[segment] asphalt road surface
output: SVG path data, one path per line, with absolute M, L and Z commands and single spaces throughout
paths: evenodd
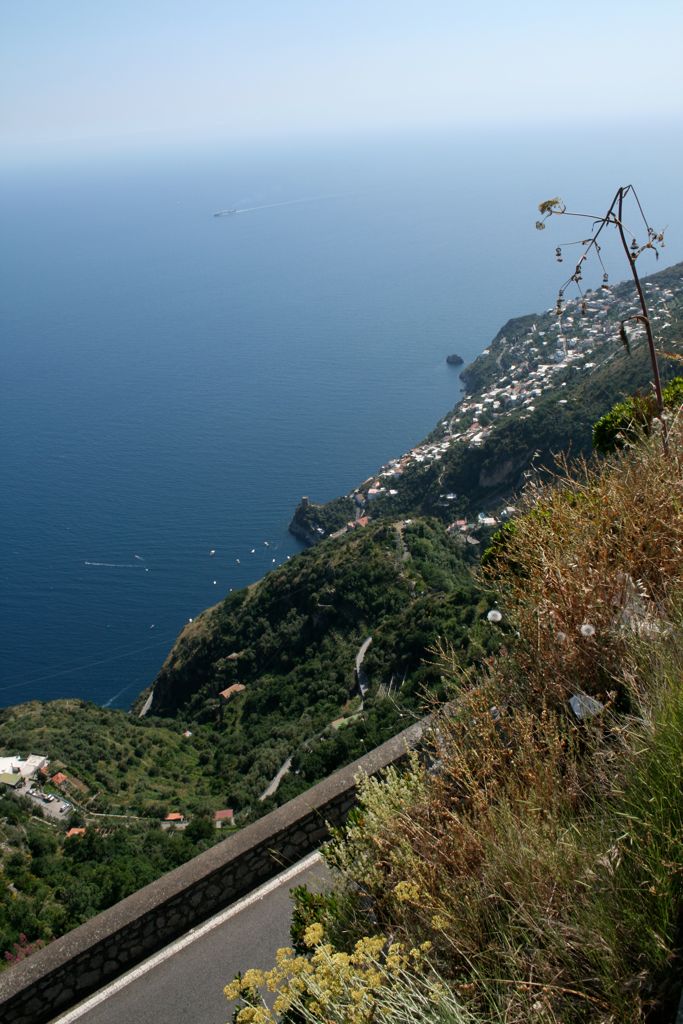
M 289 930 L 291 911 L 290 889 L 304 883 L 313 888 L 324 888 L 330 874 L 317 853 L 308 857 L 151 957 L 59 1018 L 55 1018 L 52 1024 L 190 1024 L 226 1024 L 230 1019 L 234 1005 L 227 1002 L 222 990 L 237 972 L 251 967 L 268 968 L 274 964 L 274 953 L 278 947 L 290 944 Z

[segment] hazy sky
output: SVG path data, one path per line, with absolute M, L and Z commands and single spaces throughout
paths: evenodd
M 530 0 L 490 0 L 473 4 L 458 0 L 77 0 L 0 0 L 0 142 L 7 155 L 48 150 L 202 139 L 224 141 L 341 134 L 444 124 L 499 122 L 621 121 L 655 115 L 668 119 L 680 117 L 683 95 L 680 49 L 683 32 L 682 0 L 574 0 L 561 5 Z

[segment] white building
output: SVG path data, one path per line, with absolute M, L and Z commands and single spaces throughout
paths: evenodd
M 48 759 L 45 755 L 31 754 L 25 757 L 19 754 L 13 755 L 0 755 L 0 774 L 21 774 L 24 779 L 29 779 L 34 777 L 42 767 L 48 766 Z

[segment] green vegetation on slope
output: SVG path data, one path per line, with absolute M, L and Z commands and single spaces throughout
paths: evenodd
M 23 957 L 40 941 L 56 937 L 223 837 L 213 826 L 211 811 L 231 806 L 240 826 L 300 791 L 401 729 L 403 717 L 420 708 L 426 688 L 438 690 L 441 681 L 428 652 L 439 637 L 448 637 L 464 665 L 481 660 L 495 644 L 491 628 L 480 620 L 488 605 L 462 558 L 460 545 L 432 520 L 409 523 L 378 524 L 307 552 L 189 624 L 169 658 L 156 694 L 163 717 L 139 718 L 77 700 L 23 704 L 0 712 L 0 748 L 44 753 L 78 785 L 66 789 L 75 811 L 54 822 L 39 820 L 36 803 L 9 795 L 0 804 L 0 873 L 6 885 L 0 903 L 0 951 Z M 355 659 L 362 642 L 373 636 L 364 665 L 368 687 L 363 697 L 356 692 Z M 184 832 L 162 832 L 158 821 L 170 811 L 181 811 L 191 820 Z M 258 799 L 287 757 L 293 766 L 273 797 Z M 226 701 L 218 693 L 237 681 L 247 687 Z M 66 825 L 87 826 L 84 836 L 65 839 Z
M 157 822 L 122 822 L 112 818 L 92 819 L 84 834 L 66 838 L 65 827 L 40 818 L 30 800 L 7 795 L 0 798 L 0 970 L 30 952 L 37 944 L 59 936 L 207 848 L 219 837 L 209 816 L 198 817 L 184 832 L 161 831 Z M 67 822 L 71 826 L 83 825 L 87 818 L 73 813 Z
M 636 393 L 617 404 L 596 422 L 593 429 L 593 446 L 595 450 L 605 454 L 623 446 L 644 430 L 650 430 L 657 415 L 657 406 L 656 397 L 651 393 Z M 663 405 L 666 410 L 675 411 L 679 408 L 683 399 L 683 377 L 675 377 L 662 390 Z
M 33 702 L 0 710 L 0 749 L 38 752 L 50 756 L 52 773 L 61 769 L 85 785 L 84 791 L 71 790 L 70 795 L 84 811 L 140 815 L 160 819 L 170 810 L 200 810 L 216 794 L 204 769 L 205 755 L 195 737 L 184 737 L 178 725 L 133 717 L 120 710 L 105 708 L 80 700 L 60 700 L 49 702 Z
M 291 796 L 363 750 L 363 744 L 383 741 L 400 727 L 400 716 L 419 707 L 426 687 L 438 686 L 438 673 L 428 661 L 429 649 L 443 636 L 460 650 L 464 664 L 481 659 L 491 646 L 491 632 L 479 622 L 488 605 L 462 559 L 461 546 L 434 521 L 380 523 L 310 549 L 247 590 L 232 595 L 185 628 L 161 672 L 154 689 L 153 713 L 180 716 L 198 736 L 206 728 L 212 735 L 212 757 L 206 769 L 211 776 L 225 780 L 228 803 L 236 808 L 253 807 L 258 795 L 288 756 L 295 756 L 295 772 L 286 781 L 280 798 Z M 357 651 L 368 636 L 373 637 L 364 666 L 369 684 L 360 707 L 354 670 Z M 246 688 L 225 700 L 218 695 L 237 682 Z
M 206 773 L 210 738 L 183 737 L 178 726 L 134 718 L 121 711 L 106 709 L 76 699 L 42 703 L 34 702 L 0 710 L 0 750 L 48 753 L 51 775 L 63 768 L 69 780 L 61 791 L 47 781 L 40 787 L 68 800 L 71 807 L 53 817 L 43 816 L 42 805 L 25 795 L 0 796 L 0 968 L 28 954 L 36 943 L 57 937 L 199 853 L 226 835 L 214 828 L 211 811 L 224 807 L 224 786 Z M 191 820 L 184 831 L 161 831 L 160 822 L 169 811 L 183 811 Z M 67 839 L 70 827 L 86 827 L 86 834 Z

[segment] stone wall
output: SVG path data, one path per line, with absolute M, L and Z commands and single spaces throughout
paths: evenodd
M 329 826 L 341 824 L 356 800 L 355 778 L 361 771 L 371 775 L 401 761 L 422 736 L 426 723 L 421 721 L 286 804 L 130 896 L 0 975 L 0 1019 L 3 1024 L 44 1024 L 119 975 L 310 853 L 329 835 Z

